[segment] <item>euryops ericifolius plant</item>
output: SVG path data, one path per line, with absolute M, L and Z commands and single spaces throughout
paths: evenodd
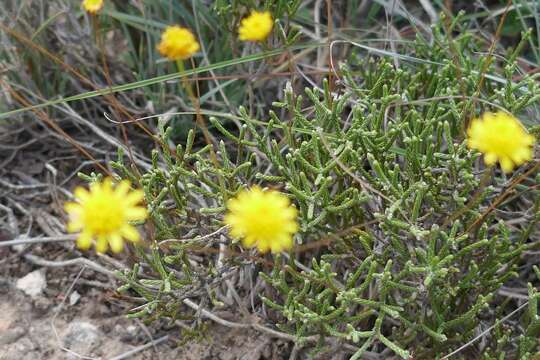
M 527 307 L 510 321 L 497 322 L 516 309 L 515 302 L 499 294 L 502 286 L 510 286 L 527 261 L 524 254 L 538 246 L 530 240 L 538 232 L 540 180 L 534 154 L 536 139 L 528 133 L 527 125 L 539 121 L 540 75 L 518 76 L 514 53 L 505 61 L 478 54 L 474 39 L 464 34 L 451 44 L 439 26 L 434 28 L 432 45 L 420 38 L 398 49 L 412 57 L 394 57 L 356 49 L 349 62 L 336 66 L 332 86 L 325 80 L 320 88 L 308 88 L 300 94 L 287 87 L 265 119 L 255 119 L 242 107 L 236 115 L 220 114 L 208 118 L 220 143 L 214 148 L 198 140 L 194 130 L 172 153 L 168 147 L 153 151 L 153 167 L 140 178 L 154 232 L 151 247 L 134 244 L 140 263 L 120 275 L 126 283 L 121 290 L 137 292 L 146 301 L 130 315 L 149 319 L 198 317 L 198 312 L 185 306 L 184 299 L 196 300 L 208 310 L 238 307 L 233 291 L 251 302 L 244 305 L 258 322 L 291 336 L 299 346 L 307 346 L 311 355 L 321 354 L 335 341 L 341 342 L 352 360 L 380 354 L 381 358 L 440 359 L 493 325 L 483 338 L 455 355 L 463 359 L 526 359 L 538 351 L 539 321 L 536 290 L 530 285 Z M 505 117 L 499 128 L 510 128 L 521 142 L 516 146 L 487 134 L 475 121 Z M 133 182 L 137 181 L 121 157 L 113 164 L 119 175 Z M 517 207 L 527 214 L 526 222 L 508 222 Z M 163 145 L 170 143 L 171 128 L 159 127 Z M 263 209 L 259 217 L 243 218 L 252 209 Z M 282 236 L 275 245 L 267 234 Z

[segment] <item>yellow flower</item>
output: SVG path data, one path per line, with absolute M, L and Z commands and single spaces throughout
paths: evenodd
M 244 190 L 239 193 L 236 198 L 230 199 L 227 204 L 228 210 L 224 220 L 226 224 L 230 226 L 230 233 L 232 237 L 241 239 L 244 246 L 249 247 L 257 247 L 260 252 L 264 253 L 270 250 L 275 253 L 292 248 L 293 242 L 293 235 L 298 231 L 297 214 L 297 210 L 290 203 L 288 198 L 284 195 L 276 191 L 264 191 L 257 186 L 248 190 Z
M 503 171 L 508 173 L 512 171 L 515 166 L 518 166 L 532 159 L 533 155 L 532 147 L 536 139 L 527 132 L 518 119 L 509 114 L 502 112 L 492 113 L 488 112 L 477 118 L 472 121 L 467 133 L 468 137 L 467 144 L 469 148 L 478 150 L 484 154 L 484 160 L 487 166 L 493 166 L 498 160 Z
M 120 182 L 113 188 L 111 179 L 106 179 L 102 182 L 90 184 L 90 192 L 82 187 L 76 188 L 74 192 L 77 202 L 69 202 L 65 204 L 65 210 L 70 218 L 67 228 L 68 233 L 81 232 L 76 242 L 79 248 L 86 250 L 90 248 L 94 240 L 96 240 L 96 252 L 105 253 L 110 245 L 113 252 L 121 252 L 124 246 L 123 238 L 135 242 L 139 241 L 140 235 L 134 226 L 129 224 L 129 221 L 138 221 L 146 219 L 147 215 L 146 209 L 137 205 L 145 197 L 141 190 L 130 191 L 130 183 L 126 180 Z
M 96 14 L 102 8 L 104 4 L 104 0 L 84 0 L 82 3 L 83 8 L 88 12 L 92 14 Z
M 198 41 L 190 30 L 179 26 L 169 26 L 162 34 L 161 40 L 157 48 L 160 53 L 171 60 L 183 60 L 189 58 L 199 50 L 200 48 Z
M 270 33 L 272 29 L 273 25 L 273 20 L 271 15 L 269 11 L 262 12 L 252 11 L 250 15 L 242 20 L 239 29 L 239 39 L 243 41 L 262 41 L 266 39 Z

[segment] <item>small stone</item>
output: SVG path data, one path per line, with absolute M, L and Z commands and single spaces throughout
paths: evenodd
M 70 323 L 63 336 L 63 343 L 66 348 L 82 356 L 90 356 L 92 351 L 101 345 L 102 334 L 96 326 L 88 322 L 80 321 L 75 321 Z
M 22 291 L 27 295 L 32 297 L 36 297 L 42 294 L 47 285 L 46 280 L 45 274 L 43 270 L 36 270 L 29 273 L 23 277 L 17 280 L 16 284 L 16 288 Z
M 76 291 L 74 291 L 70 294 L 69 299 L 69 304 L 72 306 L 76 304 L 77 304 L 81 297 L 81 295 Z
M 130 325 L 126 326 L 126 324 L 116 324 L 113 329 L 113 333 L 123 342 L 131 342 L 136 340 L 138 333 L 138 327 L 134 325 Z
M 126 332 L 132 336 L 135 336 L 137 333 L 138 327 L 134 325 L 130 325 L 126 327 Z
M 20 253 L 24 251 L 27 247 L 27 245 L 25 244 L 19 244 L 17 245 L 13 245 L 12 248 L 15 252 Z

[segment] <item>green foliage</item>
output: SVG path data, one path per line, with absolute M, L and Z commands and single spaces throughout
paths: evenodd
M 186 316 L 182 298 L 200 296 L 206 304 L 223 305 L 213 292 L 232 274 L 257 266 L 266 286 L 254 306 L 272 311 L 275 324 L 281 331 L 294 335 L 300 345 L 312 335 L 322 338 L 338 338 L 354 347 L 352 359 L 361 359 L 366 351 L 392 353 L 401 358 L 436 359 L 473 339 L 479 331 L 494 324 L 484 319 L 503 318 L 509 304 L 498 296 L 496 291 L 516 277 L 523 252 L 535 246 L 529 240 L 537 228 L 540 178 L 528 180 L 528 196 L 533 198 L 531 223 L 509 226 L 501 214 L 510 211 L 521 195 L 517 194 L 494 211 L 487 210 L 508 188 L 503 174 L 480 167 L 479 156 L 467 149 L 464 137 L 469 120 L 484 111 L 502 108 L 527 119 L 536 113 L 540 91 L 535 75 L 513 81 L 517 69 L 513 52 L 506 63 L 497 63 L 477 54 L 476 44 L 466 32 L 451 43 L 440 27 L 435 27 L 432 45 L 419 37 L 411 47 L 416 57 L 380 57 L 358 52 L 341 68 L 336 82 L 325 81 L 322 88 L 307 89 L 300 96 L 287 87 L 266 121 L 256 120 L 242 107 L 238 116 L 217 114 L 209 119 L 221 137 L 216 146 L 195 147 L 196 131 L 190 130 L 186 143 L 172 150 L 166 145 L 152 154 L 153 167 L 140 178 L 155 229 L 155 241 L 150 250 L 136 249 L 144 270 L 138 266 L 123 275 L 127 286 L 147 300 L 133 315 L 153 318 Z M 287 192 L 300 212 L 301 232 L 297 235 L 298 251 L 274 258 L 271 268 L 264 257 L 246 257 L 238 245 L 227 242 L 221 220 L 227 200 L 241 188 L 257 183 Z M 520 326 L 497 323 L 494 330 L 485 334 L 484 358 L 527 358 L 538 349 L 538 291 L 529 284 L 529 306 Z M 124 176 L 137 180 L 120 158 L 113 166 Z M 163 143 L 168 145 L 172 128 L 159 127 Z M 462 351 L 461 356 L 474 356 L 474 345 Z M 494 75 L 500 65 L 503 69 L 501 76 Z M 197 252 L 197 262 L 190 256 Z M 234 255 L 224 252 L 227 246 Z
M 301 4 L 301 0 L 295 0 L 291 1 L 287 0 L 279 0 L 275 1 L 269 0 L 260 1 L 250 0 L 236 0 L 232 1 L 222 0 L 214 0 L 214 8 L 221 18 L 223 22 L 223 26 L 233 32 L 234 32 L 239 23 L 241 18 L 247 15 L 252 10 L 262 11 L 266 10 L 271 12 L 274 19 L 282 19 L 286 16 L 290 18 L 294 16 Z
M 522 31 L 530 28 L 532 31 L 532 35 L 528 40 L 527 47 L 524 54 L 532 59 L 535 59 L 537 64 L 540 60 L 540 13 L 538 8 L 538 4 L 534 4 L 530 2 L 522 0 L 512 0 L 514 7 L 508 14 L 504 25 L 502 29 L 502 35 L 512 38 L 519 36 Z

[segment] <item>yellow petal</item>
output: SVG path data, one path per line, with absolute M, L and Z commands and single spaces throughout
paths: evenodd
M 257 241 L 254 237 L 250 236 L 249 236 L 242 238 L 242 243 L 244 247 L 250 248 L 254 246 Z
M 77 239 L 76 242 L 77 247 L 82 250 L 87 250 L 91 247 L 92 243 L 92 237 L 90 233 L 86 232 L 82 232 Z
M 102 183 L 98 182 L 93 182 L 89 184 L 90 193 L 93 194 L 100 193 L 102 190 Z
M 484 157 L 484 161 L 486 165 L 490 166 L 494 165 L 497 161 L 497 155 L 494 153 L 486 153 Z
M 293 247 L 292 246 L 293 244 L 293 240 L 292 236 L 287 236 L 285 235 L 280 237 L 273 242 L 272 241 L 271 248 L 272 253 L 278 253 L 284 250 L 288 250 Z
M 512 158 L 513 162 L 517 164 L 521 164 L 532 159 L 532 149 L 530 148 L 520 148 L 515 151 L 513 155 L 512 153 Z
M 270 245 L 268 242 L 264 241 L 258 241 L 256 245 L 257 248 L 260 253 L 267 253 L 270 249 Z
M 79 203 L 71 202 L 66 202 L 64 205 L 64 209 L 70 216 L 73 215 L 77 216 L 81 213 L 83 208 L 82 207 Z
M 297 217 L 298 213 L 297 209 L 294 207 L 287 205 L 288 206 L 287 208 L 283 210 L 283 214 L 284 218 L 289 219 L 294 219 Z
M 512 171 L 514 167 L 514 165 L 512 161 L 507 157 L 503 157 L 502 159 L 501 157 L 500 163 L 502 170 L 506 173 L 508 173 Z
M 77 199 L 81 202 L 83 202 L 87 201 L 90 195 L 90 194 L 85 188 L 81 187 L 77 187 L 74 191 L 74 195 L 76 199 Z
M 236 198 L 231 198 L 233 199 L 229 199 L 227 203 L 227 207 L 229 210 L 234 212 L 239 210 L 241 207 L 239 200 Z
M 96 252 L 102 254 L 106 252 L 108 248 L 108 241 L 106 236 L 100 235 L 97 240 L 96 245 Z
M 122 238 L 119 234 L 113 234 L 115 235 L 111 235 L 109 239 L 109 243 L 111 247 L 111 250 L 116 253 L 122 252 L 124 248 L 124 244 Z
M 123 180 L 116 186 L 115 191 L 116 195 L 122 198 L 126 195 L 127 195 L 131 187 L 130 182 L 127 180 Z
M 126 196 L 124 201 L 127 206 L 131 205 L 135 205 L 141 202 L 144 198 L 144 192 L 141 190 L 134 190 Z
M 140 240 L 140 235 L 136 228 L 131 225 L 127 224 L 121 228 L 121 235 L 125 237 L 128 241 L 136 242 Z
M 71 221 L 67 224 L 66 229 L 68 233 L 72 233 L 80 231 L 84 226 L 81 220 L 74 220 L 72 221 Z
M 147 212 L 146 208 L 138 207 L 133 207 L 126 209 L 125 213 L 126 219 L 130 221 L 145 220 L 147 217 Z
M 531 146 L 535 144 L 536 140 L 536 139 L 533 135 L 527 134 L 524 141 L 528 146 Z

